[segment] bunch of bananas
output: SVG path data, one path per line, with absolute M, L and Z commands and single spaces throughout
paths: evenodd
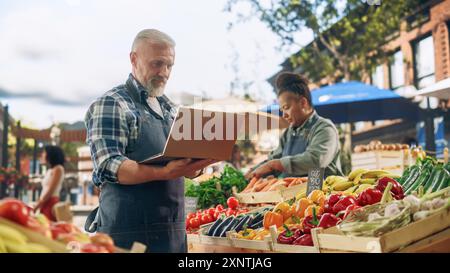
M 323 186 L 323 191 L 342 192 L 346 194 L 358 194 L 368 188 L 373 187 L 377 180 L 382 177 L 399 178 L 399 176 L 384 170 L 376 170 L 356 169 L 349 173 L 348 177 L 336 176 L 328 176 L 325 180 Z
M 27 237 L 22 233 L 13 228 L 6 225 L 0 224 L 0 253 L 49 253 L 52 251 L 47 247 L 39 244 L 33 243 L 28 241 Z

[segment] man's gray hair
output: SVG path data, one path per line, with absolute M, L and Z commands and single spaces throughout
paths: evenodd
M 132 48 L 132 52 L 135 52 L 137 46 L 141 41 L 146 40 L 151 43 L 158 44 L 162 44 L 167 45 L 171 47 L 175 47 L 175 41 L 168 35 L 158 30 L 154 29 L 144 29 L 138 33 L 133 42 Z

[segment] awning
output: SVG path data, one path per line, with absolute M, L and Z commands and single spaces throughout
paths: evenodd
M 415 96 L 419 96 L 434 97 L 441 99 L 450 100 L 450 77 L 429 86 L 418 91 L 415 95 Z
M 343 123 L 363 121 L 371 121 L 391 119 L 398 119 L 398 118 L 417 121 L 419 118 L 419 110 L 418 106 L 407 99 L 387 89 L 381 89 L 374 86 L 359 82 L 351 81 L 353 82 L 340 83 L 313 90 L 312 91 L 312 98 L 313 104 L 317 112 L 322 116 L 330 119 L 336 123 Z M 266 107 L 261 111 L 273 113 L 279 113 L 279 104 L 274 104 Z

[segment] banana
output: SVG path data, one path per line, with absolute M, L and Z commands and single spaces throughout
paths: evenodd
M 25 235 L 18 231 L 8 226 L 4 225 L 0 225 L 0 238 L 3 238 L 4 241 L 9 241 L 9 242 L 17 244 L 22 245 L 26 244 L 27 238 Z
M 374 183 L 378 180 L 375 178 L 364 178 L 366 179 L 362 179 L 358 182 L 361 184 L 376 184 Z
M 356 186 L 351 186 L 351 187 L 344 191 L 344 193 L 354 193 L 354 191 L 360 186 L 358 185 L 354 185 Z
M 374 186 L 370 184 L 360 184 L 358 188 L 356 189 L 355 193 L 358 194 L 359 194 L 368 188 L 370 188 Z
M 345 181 L 347 182 L 341 182 L 334 185 L 333 185 L 332 189 L 335 191 L 344 191 L 353 186 L 354 185 L 353 182 Z
M 51 253 L 52 251 L 47 247 L 46 246 L 34 243 L 29 243 L 25 246 L 27 247 L 29 252 L 32 253 Z
M 19 244 L 9 241 L 5 241 L 5 243 L 8 253 L 30 253 L 29 249 L 27 248 L 27 244 Z
M 362 174 L 361 178 L 377 178 L 381 176 L 384 176 L 390 174 L 388 171 L 380 170 L 371 170 L 373 171 L 368 171 Z
M 0 236 L 0 253 L 7 253 L 6 245 L 5 245 L 4 241 Z
M 350 173 L 348 176 L 348 180 L 353 181 L 356 177 L 362 173 L 368 172 L 368 170 L 366 169 L 356 169 L 351 172 Z

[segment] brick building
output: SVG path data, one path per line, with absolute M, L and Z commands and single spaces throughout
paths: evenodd
M 390 57 L 380 63 L 371 74 L 359 80 L 379 87 L 393 90 L 400 93 L 410 90 L 416 90 L 421 89 L 450 76 L 450 0 L 430 0 L 423 3 L 416 13 L 406 18 L 399 27 L 399 31 L 393 34 L 385 46 L 385 50 L 389 53 Z M 376 138 L 386 142 L 398 142 L 405 136 L 417 137 L 417 124 L 404 122 L 400 120 L 392 121 L 362 122 L 355 123 L 352 138 L 353 145 L 367 142 L 371 139 Z M 281 64 L 283 69 L 267 80 L 273 85 L 276 77 L 281 71 L 286 71 L 302 72 L 301 67 L 293 67 L 288 59 Z M 327 77 L 311 84 L 311 89 L 334 83 Z M 449 140 L 450 120 L 447 114 L 444 119 L 446 135 L 445 139 Z M 437 105 L 439 101 L 431 99 L 433 105 Z M 442 102 L 449 108 L 450 102 Z

